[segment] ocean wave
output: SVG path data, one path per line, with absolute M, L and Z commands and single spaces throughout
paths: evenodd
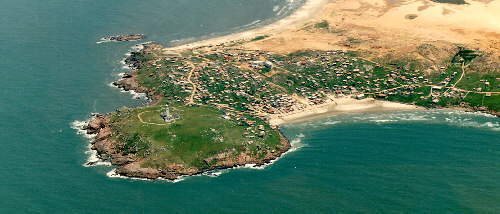
M 96 44 L 100 44 L 104 43 L 113 42 L 112 40 L 101 38 L 100 40 L 96 42 Z
M 98 135 L 96 134 L 88 134 L 85 129 L 85 128 L 88 124 L 90 120 L 91 119 L 84 121 L 82 121 L 76 120 L 71 123 L 71 128 L 76 130 L 76 134 L 83 136 L 89 141 L 86 151 L 84 152 L 87 156 L 87 161 L 82 165 L 86 167 L 95 166 L 111 166 L 111 162 L 102 160 L 98 155 L 97 151 L 93 150 L 92 147 L 91 141 Z
M 120 92 L 125 93 L 127 93 L 133 96 L 131 97 L 134 99 L 149 101 L 149 99 L 146 93 L 143 93 L 137 92 L 133 90 L 128 90 L 128 91 L 121 88 L 114 84 L 114 82 L 110 82 L 109 84 L 108 82 L 108 86 L 113 88 L 120 89 Z M 118 75 L 120 75 L 119 73 Z
M 131 94 L 133 99 L 148 100 L 148 98 L 146 94 L 147 93 L 140 93 L 133 90 L 130 90 L 126 91 L 122 89 L 121 92 L 126 93 L 127 93 Z
M 71 123 L 70 126 L 73 129 L 77 131 L 75 132 L 79 135 L 83 136 L 88 139 L 92 139 L 97 135 L 95 134 L 88 134 L 85 129 L 85 128 L 88 124 L 90 120 L 91 119 L 84 121 L 82 121 L 76 120 Z
M 381 119 L 377 120 L 369 120 L 369 121 L 377 123 L 384 123 L 395 122 L 398 120 L 386 119 Z
M 452 117 L 448 117 L 444 120 L 449 124 L 462 127 L 480 128 L 489 129 L 495 131 L 500 131 L 500 124 L 499 122 L 487 121 L 480 121 L 474 120 L 470 118 Z
M 87 151 L 85 151 L 85 154 L 87 154 L 87 159 L 85 163 L 83 165 L 84 167 L 101 166 L 110 166 L 112 165 L 110 161 L 105 161 L 101 159 L 98 155 L 97 151 L 92 149 L 92 145 L 89 143 L 87 147 Z
M 340 123 L 343 121 L 326 121 L 328 122 L 324 122 L 323 125 L 335 125 Z
M 273 12 L 276 12 L 280 10 L 281 6 L 279 5 L 275 5 L 273 8 Z
M 275 12 L 276 16 L 282 16 L 287 14 L 291 11 L 297 9 L 300 5 L 304 3 L 304 1 L 296 0 L 287 0 L 287 3 L 282 7 L 281 8 L 278 6 L 273 7 L 273 12 Z
M 245 28 L 256 25 L 257 24 L 261 22 L 261 20 L 256 20 L 248 24 L 244 25 L 241 27 L 238 28 Z
M 372 123 L 379 124 L 400 123 L 423 122 L 431 124 L 445 124 L 455 126 L 487 129 L 495 131 L 500 131 L 500 121 L 498 117 L 484 113 L 460 111 L 456 110 L 427 110 L 425 111 L 413 111 L 409 112 L 407 111 L 397 112 L 375 113 L 348 114 L 331 116 L 323 120 L 309 122 L 295 125 L 295 127 L 302 128 L 322 128 L 341 123 L 345 124 L 354 123 Z

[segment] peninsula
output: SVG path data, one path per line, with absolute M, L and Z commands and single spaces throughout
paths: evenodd
M 497 8 L 498 4 L 476 2 L 466 5 L 445 4 L 428 1 L 403 2 L 368 0 L 342 1 L 311 0 L 291 16 L 269 26 L 237 34 L 170 48 L 154 43 L 143 44 L 141 49 L 133 52 L 125 61 L 133 70 L 114 84 L 122 89 L 145 93 L 151 101 L 148 106 L 136 108 L 121 108 L 112 113 L 94 115 L 85 128 L 88 134 L 95 134 L 92 147 L 102 159 L 111 161 L 117 168 L 116 172 L 123 176 L 154 179 L 158 178 L 175 179 L 181 176 L 193 175 L 216 169 L 229 168 L 246 164 L 263 165 L 277 158 L 290 149 L 291 145 L 279 130 L 280 125 L 309 117 L 328 113 L 417 109 L 422 108 L 456 108 L 498 115 L 500 110 L 499 30 L 478 22 L 478 26 L 464 26 L 454 21 L 463 18 L 460 10 L 472 12 L 482 5 L 486 8 Z M 454 20 L 447 22 L 447 14 L 432 12 L 433 8 L 450 10 Z M 433 36 L 449 33 L 449 41 L 435 40 Z M 388 24 L 386 15 L 406 24 Z M 430 21 L 437 16 L 445 16 L 437 21 Z M 352 12 L 362 10 L 368 14 Z

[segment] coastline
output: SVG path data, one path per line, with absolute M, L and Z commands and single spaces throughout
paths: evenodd
M 243 156 L 243 160 L 221 160 L 223 164 L 212 166 L 207 169 L 194 169 L 176 165 L 164 170 L 141 167 L 141 160 L 129 155 L 123 155 L 117 150 L 113 148 L 113 143 L 111 139 L 112 132 L 110 128 L 109 114 L 105 115 L 94 115 L 84 128 L 80 129 L 91 135 L 91 149 L 96 152 L 97 160 L 87 166 L 100 165 L 95 163 L 104 162 L 116 167 L 108 176 L 145 179 L 165 179 L 175 181 L 184 177 L 204 174 L 219 170 L 237 168 L 250 165 L 257 168 L 271 164 L 293 149 L 290 140 L 285 138 L 279 130 L 280 141 L 284 146 L 276 152 L 269 153 L 264 159 L 256 159 L 250 160 Z M 282 114 L 273 114 L 267 115 L 269 124 L 278 128 L 283 125 L 321 118 L 331 115 L 350 113 L 382 112 L 393 111 L 409 111 L 422 110 L 426 108 L 410 104 L 406 104 L 369 98 L 359 100 L 347 97 L 336 97 L 331 95 L 326 102 L 318 105 L 307 105 L 302 109 Z M 180 52 L 186 50 L 205 47 L 230 45 L 241 41 L 248 41 L 258 36 L 267 36 L 271 37 L 285 31 L 296 28 L 310 22 L 329 0 L 306 0 L 303 5 L 291 14 L 270 24 L 250 30 L 194 42 L 173 47 L 166 47 L 152 43 L 145 43 L 134 46 L 133 51 L 138 52 L 142 51 L 147 47 L 157 48 L 162 51 Z M 134 59 L 133 52 L 122 62 L 131 70 L 110 86 L 121 88 L 122 92 L 141 93 L 151 102 L 145 104 L 149 106 L 159 102 L 161 97 L 152 97 L 154 90 L 140 86 L 136 79 L 136 71 L 140 66 L 140 62 Z
M 184 177 L 189 176 L 201 175 L 221 170 L 244 167 L 261 168 L 270 165 L 284 155 L 294 150 L 290 141 L 279 131 L 280 137 L 280 141 L 283 146 L 280 150 L 269 154 L 263 159 L 255 159 L 239 158 L 236 160 L 225 160 L 219 165 L 204 169 L 186 168 L 176 165 L 169 169 L 160 169 L 145 168 L 141 167 L 142 159 L 132 155 L 123 155 L 113 146 L 117 144 L 112 137 L 109 114 L 102 115 L 96 113 L 80 130 L 90 137 L 90 155 L 89 162 L 84 165 L 89 166 L 103 165 L 116 167 L 112 171 L 108 173 L 110 177 L 144 179 L 150 180 L 163 179 L 175 181 Z M 299 122 L 305 120 L 309 120 L 326 115 L 347 112 L 360 112 L 390 110 L 401 110 L 418 109 L 415 106 L 371 99 L 355 100 L 357 99 L 347 97 L 337 98 L 331 95 L 328 101 L 322 104 L 309 106 L 301 110 L 292 112 L 285 115 L 272 115 L 268 123 L 277 127 L 286 123 Z M 149 106 L 159 102 L 162 98 L 153 96 L 154 91 L 143 87 L 137 82 L 137 71 L 141 66 L 140 62 L 136 61 L 132 52 L 123 62 L 130 68 L 130 72 L 122 75 L 122 77 L 111 85 L 119 88 L 124 92 L 143 93 L 149 101 L 146 105 Z M 152 43 L 140 45 L 141 49 L 134 49 L 138 52 L 147 52 L 153 49 L 159 48 L 162 46 Z
M 282 126 L 280 125 L 302 122 L 339 114 L 354 113 L 384 112 L 391 111 L 407 111 L 424 110 L 425 108 L 414 105 L 394 102 L 377 100 L 372 98 L 366 98 L 360 100 L 348 97 L 335 97 L 331 96 L 328 101 L 322 104 L 318 105 L 309 106 L 303 109 L 284 114 L 276 114 L 270 116 L 269 121 L 271 125 Z
M 85 166 L 105 165 L 117 167 L 107 174 L 111 177 L 120 177 L 142 179 L 165 179 L 173 181 L 180 179 L 185 176 L 191 176 L 204 174 L 216 170 L 220 170 L 243 167 L 261 168 L 271 164 L 287 153 L 292 151 L 292 145 L 288 139 L 279 131 L 281 142 L 284 146 L 282 150 L 277 152 L 278 154 L 267 157 L 260 161 L 256 162 L 235 163 L 202 171 L 183 173 L 166 173 L 142 168 L 137 166 L 127 169 L 123 167 L 127 164 L 134 163 L 133 157 L 118 155 L 112 146 L 112 141 L 110 140 L 111 132 L 109 128 L 109 118 L 105 115 L 94 114 L 83 126 L 75 127 L 90 140 L 89 149 L 91 162 L 86 163 Z M 264 34 L 275 34 L 305 23 L 329 0 L 306 0 L 303 5 L 291 14 L 281 19 L 267 25 L 241 32 L 234 33 L 223 36 L 211 38 L 173 47 L 164 48 L 164 50 L 171 51 L 177 51 L 210 45 L 221 44 L 241 40 L 250 39 L 256 36 Z M 147 105 L 151 105 L 159 101 L 156 97 L 151 97 L 149 92 L 137 84 L 135 77 L 135 71 L 139 66 L 133 61 L 128 61 L 132 52 L 142 51 L 146 45 L 152 43 L 148 42 L 133 46 L 132 50 L 122 62 L 130 72 L 121 76 L 118 80 L 110 84 L 111 87 L 116 87 L 125 92 L 131 93 L 135 98 L 144 97 L 150 101 Z M 136 96 L 133 94 L 139 94 L 144 96 Z
M 78 130 L 80 134 L 84 134 L 90 141 L 90 156 L 84 166 L 95 166 L 102 165 L 116 167 L 107 176 L 114 177 L 151 180 L 162 179 L 173 181 L 189 176 L 201 175 L 221 170 L 245 167 L 261 169 L 273 163 L 293 150 L 294 148 L 290 140 L 288 139 L 279 130 L 280 143 L 282 146 L 279 151 L 269 153 L 262 159 L 249 158 L 243 154 L 234 159 L 223 159 L 216 165 L 211 166 L 210 168 L 200 169 L 186 168 L 180 165 L 173 164 L 167 168 L 161 169 L 145 168 L 141 166 L 143 159 L 132 154 L 123 154 L 115 148 L 115 141 L 112 137 L 109 115 L 94 114 L 88 121 L 78 125 L 74 124 L 74 128 Z
M 287 30 L 293 29 L 297 27 L 305 24 L 309 22 L 311 18 L 315 16 L 317 12 L 321 10 L 323 6 L 327 4 L 331 0 L 305 0 L 305 2 L 297 9 L 289 15 L 284 17 L 269 24 L 263 26 L 248 30 L 244 31 L 221 36 L 201 40 L 175 46 L 163 48 L 167 51 L 176 51 L 196 48 L 204 46 L 217 45 L 221 45 L 225 43 L 238 41 L 239 40 L 245 40 L 252 39 L 257 36 L 264 35 L 271 36 Z
M 204 169 L 192 168 L 185 167 L 177 164 L 173 164 L 163 169 L 147 168 L 140 166 L 144 159 L 139 157 L 134 154 L 123 154 L 116 148 L 117 142 L 113 138 L 112 123 L 110 117 L 112 113 L 104 114 L 93 113 L 89 120 L 82 122 L 75 122 L 71 125 L 76 129 L 78 134 L 84 135 L 89 141 L 88 151 L 86 152 L 89 156 L 84 166 L 88 167 L 93 166 L 112 166 L 116 168 L 106 174 L 111 177 L 152 180 L 161 179 L 175 182 L 188 176 L 194 176 L 208 174 L 215 171 L 245 167 L 261 169 L 273 163 L 286 154 L 294 150 L 290 140 L 285 137 L 282 132 L 278 129 L 281 146 L 279 150 L 274 151 L 269 151 L 264 157 L 259 159 L 248 156 L 245 152 L 235 157 L 225 157 L 221 159 L 215 158 L 216 164 Z M 140 62 L 134 57 L 134 52 L 127 54 L 127 59 L 122 61 L 130 71 L 120 76 L 118 80 L 110 84 L 109 86 L 119 88 L 123 93 L 140 94 L 148 101 L 144 106 L 151 106 L 156 104 L 161 101 L 161 97 L 154 96 L 154 90 L 143 87 L 137 82 L 137 71 L 141 66 Z M 135 47 L 135 52 L 142 52 L 157 48 L 162 46 L 152 43 L 146 43 Z

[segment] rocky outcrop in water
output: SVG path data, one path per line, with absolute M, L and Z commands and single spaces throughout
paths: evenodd
M 103 41 L 107 41 L 124 42 L 133 41 L 137 41 L 141 40 L 145 38 L 145 35 L 141 34 L 127 34 L 129 35 L 125 35 L 107 36 L 102 38 L 101 40 Z

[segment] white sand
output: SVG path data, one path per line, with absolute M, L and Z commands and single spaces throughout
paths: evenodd
M 345 113 L 358 113 L 367 112 L 390 111 L 416 110 L 423 109 L 423 108 L 412 105 L 397 103 L 393 102 L 376 100 L 372 98 L 369 98 L 361 100 L 350 98 L 335 98 L 331 97 L 329 101 L 323 104 L 310 106 L 298 111 L 291 112 L 286 114 L 277 114 L 271 115 L 269 121 L 271 125 L 279 125 L 307 120 L 327 115 L 331 115 Z
M 199 41 L 183 45 L 167 48 L 164 50 L 178 50 L 189 49 L 204 46 L 212 45 L 216 45 L 228 42 L 240 40 L 245 39 L 252 39 L 260 35 L 266 35 L 271 36 L 284 31 L 294 29 L 298 26 L 302 26 L 319 12 L 330 0 L 306 0 L 306 2 L 298 9 L 290 15 L 286 17 L 268 25 L 242 32 L 231 34 L 224 36 Z

